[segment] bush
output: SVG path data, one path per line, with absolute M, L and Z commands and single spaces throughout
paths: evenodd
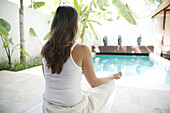
M 20 62 L 19 60 L 15 60 L 15 61 L 10 64 L 12 65 L 9 64 L 7 60 L 2 60 L 2 62 L 0 62 L 0 70 L 5 70 L 14 71 L 18 71 L 30 68 L 37 66 L 40 66 L 42 64 L 41 61 L 41 57 L 36 57 L 32 59 L 31 59 L 28 61 L 27 62 L 25 61 Z

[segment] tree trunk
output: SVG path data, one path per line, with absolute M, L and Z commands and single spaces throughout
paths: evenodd
M 19 14 L 19 18 L 20 20 L 19 19 L 20 25 L 20 42 L 24 41 L 24 11 L 23 0 L 20 0 L 20 5 Z M 25 53 L 24 55 L 21 51 L 20 53 L 20 61 L 25 61 L 26 59 Z M 25 50 L 25 44 L 24 43 L 20 45 L 20 48 L 24 50 Z
M 80 36 L 80 41 L 82 44 L 84 40 L 85 28 L 86 30 L 86 25 L 89 15 L 89 13 L 85 15 L 87 16 L 85 17 L 83 25 Z M 94 0 L 92 0 L 90 4 L 90 6 L 89 10 L 92 10 L 92 5 Z

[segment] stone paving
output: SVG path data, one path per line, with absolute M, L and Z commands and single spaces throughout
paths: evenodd
M 42 102 L 43 95 L 44 89 L 44 79 L 42 73 L 40 65 L 39 67 L 33 68 L 18 72 L 2 71 L 0 71 L 0 113 L 24 113 L 29 110 L 36 105 Z M 124 78 L 122 81 L 116 81 L 116 84 L 115 89 L 117 93 L 116 94 L 111 112 L 112 113 L 170 113 L 170 85 L 165 85 L 161 84 L 155 85 L 149 85 L 147 84 L 143 85 L 135 83 L 134 84 L 126 83 Z

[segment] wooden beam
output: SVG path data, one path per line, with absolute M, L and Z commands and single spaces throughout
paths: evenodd
M 158 9 L 157 13 L 152 16 L 153 19 L 157 14 L 158 14 L 163 11 L 167 9 L 170 5 L 170 2 L 168 0 L 169 3 L 163 3 L 167 1 L 166 0 L 160 5 L 160 7 Z
M 164 12 L 163 25 L 162 36 L 161 49 L 161 58 L 163 55 L 163 51 L 164 41 L 165 29 L 166 17 L 166 10 L 164 10 Z
M 166 9 L 165 11 L 170 11 L 170 9 Z

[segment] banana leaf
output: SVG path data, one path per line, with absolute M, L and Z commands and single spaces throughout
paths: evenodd
M 77 11 L 79 16 L 81 13 L 81 8 L 77 0 L 74 0 L 74 7 Z
M 116 6 L 118 11 L 119 11 L 119 15 L 123 17 L 130 23 L 134 25 L 136 25 L 137 24 L 130 11 L 129 8 L 122 3 L 121 0 L 112 0 L 112 3 Z
M 99 25 L 103 25 L 99 22 L 94 20 L 86 20 L 89 22 L 94 22 L 98 24 Z
M 5 27 L 8 33 L 11 29 L 11 25 L 5 20 L 1 18 L 0 19 L 0 25 L 4 27 L 4 29 Z
M 89 21 L 88 23 L 90 27 L 93 32 L 93 33 L 95 37 L 97 41 L 98 39 L 96 32 L 95 32 L 93 27 L 91 23 Z
M 107 6 L 108 6 L 108 0 L 97 0 L 97 4 L 99 8 L 103 11 L 105 11 Z
M 0 26 L 0 36 L 5 37 L 3 36 L 8 36 L 9 35 L 7 30 L 6 29 L 6 28 L 1 25 Z

